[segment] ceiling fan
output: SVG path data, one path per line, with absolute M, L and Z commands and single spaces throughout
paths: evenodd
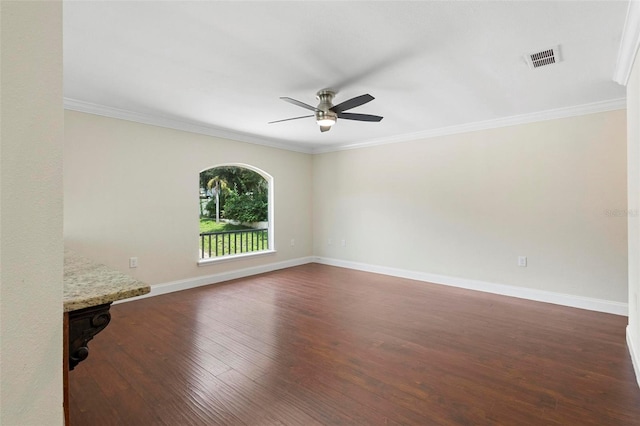
M 299 119 L 304 118 L 315 117 L 321 132 L 326 132 L 335 124 L 338 118 L 343 119 L 361 121 L 377 122 L 381 121 L 383 117 L 375 115 L 351 113 L 344 112 L 372 101 L 375 98 L 369 94 L 362 95 L 352 98 L 334 106 L 332 102 L 335 95 L 334 91 L 328 89 L 324 89 L 317 92 L 316 98 L 320 101 L 317 108 L 297 100 L 287 97 L 279 98 L 285 101 L 315 112 L 314 114 L 269 122 L 269 124 Z

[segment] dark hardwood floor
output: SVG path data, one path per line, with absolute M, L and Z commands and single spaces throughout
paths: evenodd
M 379 425 L 640 425 L 640 394 L 625 340 L 626 317 L 593 312 L 314 264 L 112 306 L 112 323 L 90 343 L 90 357 L 70 373 L 71 425 L 323 425 L 344 424 Z

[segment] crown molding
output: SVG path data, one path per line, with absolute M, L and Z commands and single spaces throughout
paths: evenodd
M 294 144 L 288 144 L 281 141 L 258 137 L 244 133 L 200 124 L 156 115 L 140 113 L 68 98 L 64 97 L 63 104 L 65 109 L 135 122 L 184 131 L 237 141 L 244 142 L 292 151 L 310 154 L 312 152 L 310 148 Z
M 611 100 L 543 111 L 532 113 L 458 125 L 384 138 L 370 140 L 358 143 L 336 146 L 315 148 L 311 153 L 316 154 L 345 150 L 356 149 L 387 144 L 405 142 L 455 134 L 491 129 L 570 117 L 617 110 L 626 109 L 626 98 Z
M 306 147 L 258 137 L 243 133 L 169 118 L 134 112 L 72 99 L 64 97 L 64 108 L 71 110 L 173 129 L 238 141 L 309 154 L 317 154 L 411 141 L 449 135 L 530 123 L 622 109 L 626 109 L 626 99 L 622 98 L 538 112 L 435 129 L 419 132 L 369 140 L 352 144 L 335 145 L 324 147 Z
M 640 43 L 640 2 L 637 0 L 630 0 L 619 49 L 616 66 L 614 73 L 613 80 L 619 84 L 625 86 L 627 85 L 630 75 Z

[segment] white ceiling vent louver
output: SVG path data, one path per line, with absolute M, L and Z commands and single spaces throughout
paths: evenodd
M 531 70 L 533 69 L 553 64 L 561 61 L 560 51 L 560 47 L 559 45 L 534 53 L 525 55 L 524 58 Z

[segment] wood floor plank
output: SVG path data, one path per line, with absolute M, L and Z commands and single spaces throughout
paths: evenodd
M 266 409 L 272 416 L 281 418 L 284 424 L 303 425 L 310 426 L 323 425 L 299 407 L 305 407 L 295 395 L 288 393 L 286 389 L 281 389 L 262 386 L 232 368 L 218 377 L 227 384 L 237 390 L 240 394 L 247 395 L 258 404 Z
M 317 424 L 504 425 L 640 425 L 640 395 L 625 340 L 626 317 L 622 317 L 315 264 L 310 264 L 252 277 L 112 306 L 112 323 L 91 342 L 91 356 L 70 373 L 71 420 L 73 425 L 313 425 Z
M 74 369 L 73 376 L 74 387 L 83 391 L 74 391 L 74 398 L 70 400 L 70 412 L 74 413 L 73 417 L 78 419 L 87 418 L 92 418 L 92 424 L 99 425 L 114 425 L 123 423 L 118 414 L 118 410 L 112 406 L 112 400 L 104 399 L 100 388 L 93 377 L 85 372 L 76 372 Z

